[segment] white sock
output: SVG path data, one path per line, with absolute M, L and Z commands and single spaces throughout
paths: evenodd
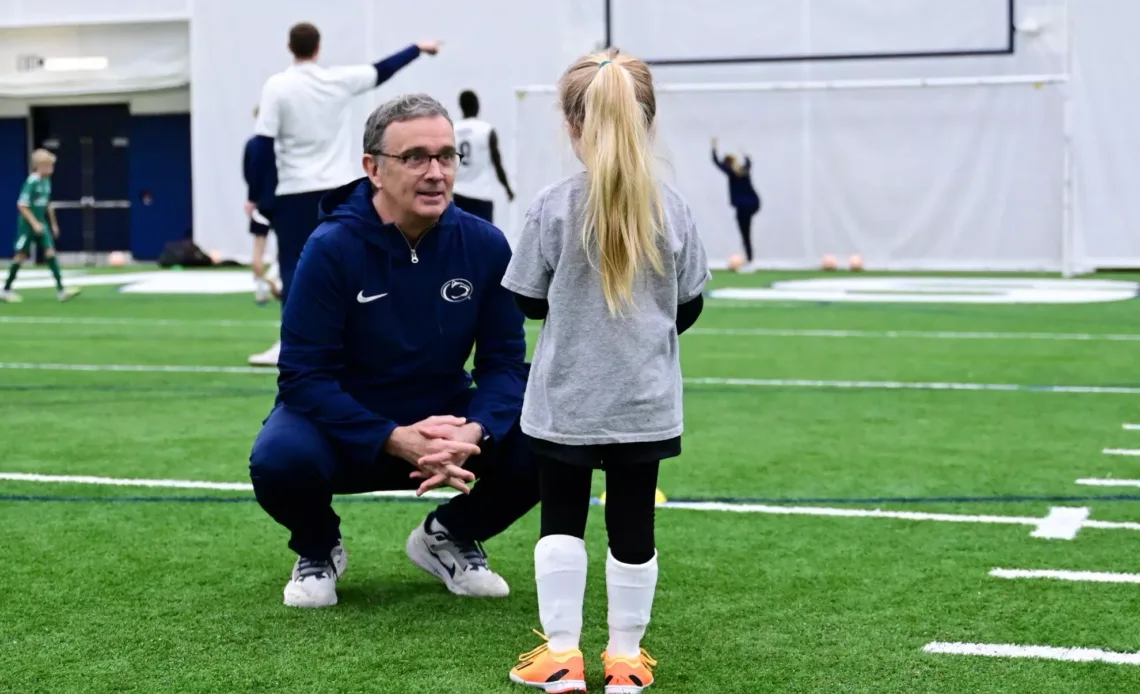
M 578 649 L 583 619 L 583 608 L 587 569 L 587 555 L 584 540 L 568 535 L 552 535 L 541 538 L 535 548 L 535 571 L 541 624 L 548 639 L 550 650 L 556 652 Z
M 624 564 L 616 560 L 611 553 L 607 553 L 606 574 L 608 603 L 609 642 L 606 650 L 610 656 L 637 657 L 640 653 L 640 644 L 650 620 L 658 573 L 657 552 L 651 560 L 643 565 Z

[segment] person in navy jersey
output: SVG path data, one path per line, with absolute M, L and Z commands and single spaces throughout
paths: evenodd
M 738 228 L 747 260 L 751 269 L 754 259 L 751 237 L 751 228 L 752 218 L 761 210 L 761 200 L 751 181 L 751 171 L 752 163 L 750 157 L 744 155 L 742 163 L 735 156 L 730 154 L 721 159 L 717 152 L 717 141 L 714 137 L 712 141 L 712 156 L 714 164 L 728 177 L 730 202 L 736 213 Z
M 363 164 L 367 176 L 333 190 L 320 201 L 320 223 L 303 248 L 283 313 L 277 399 L 252 447 L 249 469 L 256 496 L 263 509 L 290 532 L 289 546 L 298 556 L 284 594 L 287 606 L 319 607 L 336 604 L 336 582 L 344 575 L 347 559 L 332 496 L 381 490 L 453 488 L 461 492 L 434 509 L 406 540 L 410 560 L 442 581 L 456 595 L 506 596 L 509 585 L 490 569 L 482 545 L 538 504 L 538 478 L 518 422 L 528 375 L 523 314 L 501 281 L 512 254 L 504 234 L 495 226 L 454 206 L 450 196 L 459 159 L 452 122 L 445 108 L 429 95 L 413 94 L 396 98 L 373 111 L 365 127 Z M 473 370 L 465 369 L 474 348 Z
M 251 136 L 246 142 L 243 153 L 243 176 L 248 189 L 244 206 L 245 214 L 250 221 L 249 230 L 254 239 L 254 249 L 251 263 L 256 285 L 256 300 L 258 304 L 264 304 L 274 292 L 272 286 L 266 278 L 266 271 L 264 260 L 271 223 L 258 208 L 258 195 L 254 194 L 253 182 L 258 176 L 253 165 L 256 136 Z M 271 211 L 272 207 L 270 198 L 262 201 L 262 206 Z M 258 110 L 255 106 L 253 113 L 255 120 L 258 116 Z
M 377 88 L 424 53 L 434 55 L 441 48 L 438 41 L 421 41 L 373 64 L 324 67 L 318 64 L 322 36 L 314 25 L 301 22 L 290 29 L 288 47 L 295 60 L 288 68 L 270 77 L 263 86 L 251 150 L 252 176 L 250 195 L 261 215 L 273 223 L 278 249 L 278 263 L 281 279 L 281 302 L 287 302 L 301 249 L 317 224 L 317 205 L 324 194 L 353 180 L 350 116 L 352 99 Z M 275 366 L 280 347 L 279 341 L 264 352 L 249 356 L 250 365 Z

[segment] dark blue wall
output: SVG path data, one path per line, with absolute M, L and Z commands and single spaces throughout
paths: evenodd
M 133 256 L 141 260 L 157 259 L 167 241 L 184 238 L 191 225 L 192 192 L 189 113 L 165 115 L 134 115 L 130 117 L 129 169 L 131 205 L 130 218 L 130 249 Z M 28 174 L 27 118 L 0 118 L 0 258 L 10 258 L 14 241 L 16 217 L 15 203 L 20 187 Z M 144 192 L 150 192 L 151 200 L 147 205 L 143 198 Z
M 186 237 L 187 230 L 191 228 L 192 190 L 191 169 L 190 114 L 167 115 L 132 115 L 131 120 L 130 155 L 131 209 L 130 251 L 135 259 L 154 260 L 159 256 L 166 242 Z M 145 191 L 152 195 L 149 205 L 144 200 Z
M 15 240 L 16 212 L 16 202 L 20 188 L 29 173 L 27 138 L 27 120 L 23 118 L 0 118 L 0 258 L 11 257 Z

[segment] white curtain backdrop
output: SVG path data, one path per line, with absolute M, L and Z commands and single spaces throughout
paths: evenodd
M 1140 85 L 1136 78 L 1138 48 L 1135 28 L 1140 21 L 1140 3 L 1111 0 L 1073 0 L 1074 50 L 1074 137 L 1076 189 L 1076 224 L 1085 264 L 1094 267 L 1140 267 L 1140 115 Z
M 1063 0 L 1019 0 L 1019 16 L 1040 19 L 1042 32 L 1020 36 L 1016 55 L 898 60 L 663 66 L 653 68 L 659 91 L 658 148 L 664 176 L 678 187 L 694 210 L 713 263 L 743 251 L 725 177 L 712 164 L 710 139 L 720 138 L 720 155 L 748 153 L 753 161 L 753 181 L 765 205 L 753 222 L 752 239 L 759 262 L 770 267 L 815 267 L 824 254 L 862 254 L 869 267 L 904 269 L 1062 269 L 1065 99 L 1063 89 L 1055 85 L 976 86 L 846 91 L 715 92 L 669 91 L 680 84 L 955 78 L 1062 73 L 1066 68 Z M 934 51 L 1001 48 L 1008 40 L 1007 0 L 917 0 L 906 3 L 859 0 L 778 1 L 746 4 L 707 0 L 696 15 L 679 0 L 669 0 L 682 14 L 660 13 L 643 22 L 646 0 L 614 0 L 614 43 L 635 54 L 665 59 L 855 52 Z M 555 178 L 578 168 L 562 132 L 552 93 L 531 94 L 519 104 L 519 170 L 529 196 Z
M 692 207 L 711 261 L 723 264 L 730 254 L 743 252 L 725 176 L 712 164 L 711 137 L 719 137 L 719 153 L 751 156 L 754 184 L 763 201 L 763 210 L 753 219 L 752 240 L 759 261 L 767 267 L 817 267 L 823 254 L 861 254 L 871 266 L 884 268 L 977 269 L 1060 269 L 1062 244 L 1063 103 L 1058 87 L 1018 85 L 809 92 L 740 92 L 718 93 L 658 90 L 657 144 L 663 178 L 676 186 Z M 580 168 L 569 147 L 552 92 L 528 95 L 520 104 L 520 198 L 531 199 L 545 184 Z
M 754 241 L 761 258 L 783 263 L 817 263 L 822 253 L 862 252 L 871 266 L 923 267 L 973 265 L 998 268 L 1055 266 L 1060 254 L 1062 91 L 1053 86 L 902 90 L 876 93 L 673 95 L 664 98 L 661 140 L 669 174 L 703 212 L 714 258 L 738 249 L 726 185 L 709 160 L 708 139 L 719 134 L 724 152 L 748 149 L 765 207 L 754 223 Z M 252 111 L 265 78 L 288 64 L 285 33 L 294 21 L 314 21 L 324 32 L 323 64 L 372 62 L 418 39 L 444 38 L 442 55 L 422 58 L 356 105 L 352 117 L 362 124 L 371 106 L 399 92 L 422 88 L 454 108 L 458 91 L 469 87 L 480 93 L 485 117 L 496 126 L 518 199 L 510 207 L 501 195 L 496 201 L 496 220 L 510 235 L 535 186 L 564 171 L 561 133 L 551 99 L 515 100 L 515 87 L 552 84 L 573 56 L 598 47 L 605 34 L 602 1 L 439 0 L 428 18 L 412 4 L 386 0 L 340 0 L 334 5 L 305 0 L 194 1 L 191 50 L 196 235 L 202 247 L 247 260 L 251 246 L 242 211 L 241 149 L 253 125 Z M 1132 72 L 1136 45 L 1129 29 L 1140 16 L 1140 4 L 1100 0 L 1017 0 L 1019 31 L 1015 55 L 936 59 L 662 66 L 653 69 L 658 84 L 963 77 L 1064 73 L 1074 63 L 1071 112 L 1077 250 L 1101 265 L 1140 261 L 1140 204 L 1130 196 L 1140 185 L 1140 97 Z M 994 47 L 1004 31 L 1004 0 L 913 0 L 766 0 L 761 4 L 703 0 L 701 16 L 667 26 L 670 12 L 643 13 L 648 2 L 683 3 L 678 0 L 613 0 L 614 42 L 627 51 L 651 57 L 717 57 L 745 53 L 929 50 Z M 0 25 L 5 15 L 15 0 L 0 0 Z M 554 128 L 554 142 L 540 139 Z M 785 27 L 776 35 L 761 27 Z
M 156 23 L 108 24 L 0 29 L 0 98 L 15 98 L 102 94 L 119 94 L 184 86 L 190 82 L 189 33 L 187 21 Z M 106 59 L 106 68 L 94 70 L 51 70 L 56 59 Z M 39 59 L 48 60 L 48 70 L 41 67 L 29 69 L 29 63 Z

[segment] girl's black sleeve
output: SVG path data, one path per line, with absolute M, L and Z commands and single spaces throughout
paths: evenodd
M 516 303 L 522 312 L 527 318 L 535 320 L 545 319 L 549 310 L 549 305 L 547 300 L 523 296 L 512 292 Z
M 676 322 L 678 334 L 682 333 L 694 324 L 701 313 L 703 309 L 703 295 L 698 295 L 693 299 L 683 304 L 678 305 Z

